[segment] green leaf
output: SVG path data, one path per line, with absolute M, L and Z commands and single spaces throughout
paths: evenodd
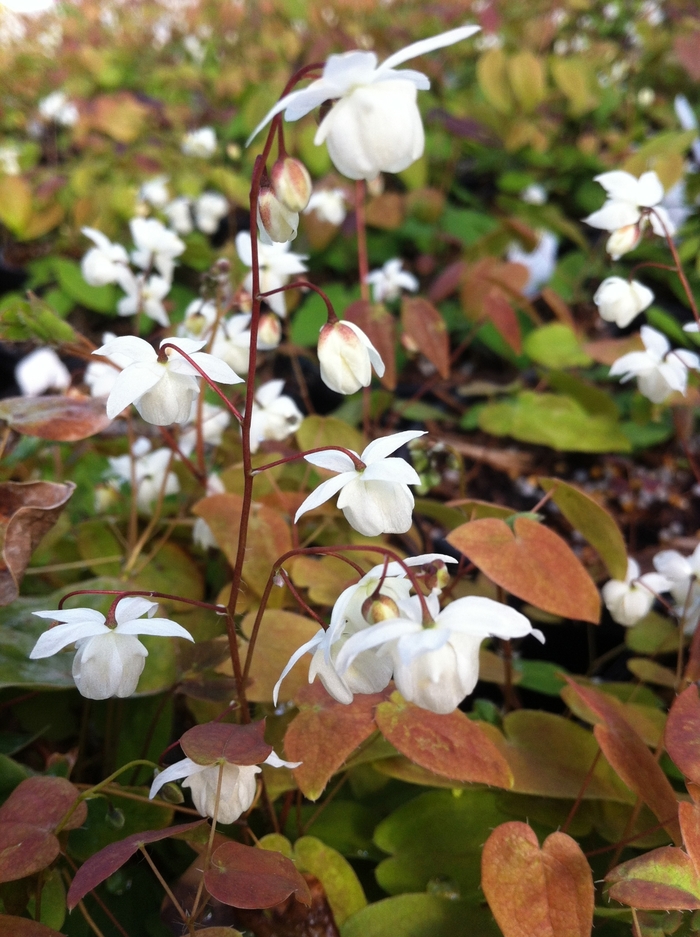
M 84 281 L 78 264 L 65 258 L 55 257 L 52 262 L 53 269 L 62 290 L 76 302 L 85 307 L 99 313 L 110 315 L 116 314 L 116 305 L 118 294 L 116 287 L 111 284 L 99 287 L 91 286 Z
M 173 809 L 164 808 L 162 804 L 150 803 L 119 797 L 114 789 L 110 792 L 108 800 L 102 797 L 88 800 L 88 819 L 82 827 L 71 831 L 69 838 L 69 853 L 81 862 L 111 843 L 122 840 L 135 833 L 148 830 L 159 830 L 169 826 L 173 816 Z M 110 820 L 111 807 L 116 807 L 122 812 L 125 822 L 118 829 Z M 124 787 L 126 793 L 135 793 L 144 798 L 148 796 L 148 787 Z M 130 772 L 126 772 L 124 776 L 128 780 Z
M 294 312 L 290 329 L 290 339 L 292 343 L 304 347 L 317 347 L 320 329 L 327 323 L 327 308 L 325 303 L 317 293 L 309 292 L 300 307 Z M 333 284 L 324 289 L 338 317 L 342 318 L 344 310 L 353 302 L 360 298 L 359 286 L 349 290 L 340 284 Z
M 570 373 L 563 371 L 551 371 L 547 376 L 548 384 L 551 389 L 570 397 L 576 401 L 591 415 L 604 415 L 616 420 L 619 416 L 619 408 L 609 392 Z
M 76 335 L 72 327 L 60 318 L 46 302 L 32 294 L 26 299 L 17 294 L 12 294 L 0 304 L 0 337 L 8 341 L 22 341 L 37 339 L 48 344 L 74 341 Z
M 561 675 L 569 672 L 560 665 L 548 661 L 526 660 L 521 659 L 515 663 L 515 670 L 523 675 L 517 686 L 551 696 L 558 697 L 564 685 L 564 680 Z
M 372 903 L 348 919 L 341 929 L 341 937 L 500 937 L 500 933 L 487 907 L 432 894 L 419 893 L 401 895 Z
M 578 338 L 572 329 L 563 323 L 555 322 L 540 327 L 532 331 L 525 339 L 523 345 L 524 350 L 535 362 L 549 368 L 558 369 L 581 366 L 586 366 L 592 363 L 591 359 L 582 349 Z
M 294 857 L 301 872 L 309 872 L 321 881 L 338 926 L 342 926 L 348 917 L 366 906 L 367 902 L 361 884 L 349 862 L 338 852 L 314 836 L 303 836 L 294 844 Z
M 47 621 L 33 616 L 31 612 L 56 608 L 62 592 L 56 595 L 33 598 L 19 598 L 10 606 L 0 609 L 0 687 L 25 687 L 33 689 L 43 688 L 52 689 L 73 688 L 72 667 L 73 653 L 60 653 L 47 658 L 30 660 L 29 654 L 39 637 L 50 625 Z
M 451 235 L 459 240 L 466 246 L 472 245 L 486 235 L 494 231 L 500 226 L 489 214 L 452 206 L 447 206 L 441 220 L 441 229 L 444 234 Z

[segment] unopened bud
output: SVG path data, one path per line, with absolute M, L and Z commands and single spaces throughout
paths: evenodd
M 271 183 L 273 192 L 278 199 L 288 210 L 298 213 L 303 211 L 308 205 L 312 192 L 312 182 L 309 174 L 303 163 L 297 159 L 287 157 L 276 161 L 271 172 Z
M 606 243 L 606 249 L 613 260 L 617 260 L 621 256 L 634 249 L 638 244 L 641 237 L 641 226 L 638 224 L 633 224 L 618 229 L 613 232 Z
M 380 378 L 384 373 L 384 364 L 378 352 L 363 331 L 353 323 L 347 321 L 337 322 L 325 324 L 321 329 L 317 349 L 322 380 L 329 388 L 337 393 L 346 394 L 354 393 L 361 387 L 367 387 L 371 382 L 372 366 Z
M 259 350 L 271 350 L 278 347 L 281 339 L 282 331 L 281 322 L 277 315 L 270 313 L 265 313 L 260 318 L 258 333 L 257 346 Z
M 294 239 L 297 233 L 299 218 L 298 213 L 290 210 L 282 204 L 271 189 L 263 188 L 260 192 L 258 202 L 258 224 L 273 242 L 279 242 L 284 243 Z
M 362 616 L 371 624 L 375 624 L 399 617 L 399 610 L 395 601 L 387 596 L 380 595 L 378 596 L 371 596 L 362 604 Z

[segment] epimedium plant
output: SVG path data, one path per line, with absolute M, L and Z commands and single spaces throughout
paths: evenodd
M 382 61 L 371 51 L 347 52 L 299 69 L 254 133 L 271 126 L 251 169 L 249 228 L 234 239 L 239 262 L 250 271 L 236 289 L 227 258 L 213 265 L 174 337 L 150 327 L 170 328 L 167 298 L 191 228 L 210 234 L 223 207 L 210 193 L 172 200 L 161 176 L 143 184 L 140 201 L 163 216 L 131 219 L 132 252 L 90 224 L 82 232 L 92 243 L 80 267 L 86 287 L 112 289 L 117 314 L 133 318 L 134 335 L 107 335 L 97 348 L 41 299 L 14 300 L 2 321 L 50 339 L 83 362 L 91 398 L 75 393 L 3 402 L 10 470 L 22 457 L 23 439 L 77 442 L 112 432 L 112 482 L 96 492 L 101 510 L 116 512 L 109 528 L 93 517 L 77 533 L 81 557 L 44 568 L 60 589 L 44 611 L 41 596 L 18 600 L 18 642 L 35 671 L 14 686 L 76 687 L 89 703 L 159 691 L 159 706 L 129 728 L 146 736 L 141 745 L 119 744 L 119 703 L 105 709 L 103 764 L 89 763 L 94 723 L 86 702 L 78 748 L 47 759 L 34 777 L 10 772 L 12 792 L 0 809 L 2 897 L 7 928 L 32 937 L 78 926 L 61 915 L 67 905 L 94 932 L 139 933 L 140 923 L 123 923 L 107 898 L 137 854 L 164 890 L 163 920 L 174 933 L 308 932 L 319 918 L 330 933 L 448 933 L 589 935 L 595 913 L 611 933 L 657 934 L 655 911 L 692 911 L 700 907 L 697 853 L 698 603 L 696 556 L 663 549 L 654 558 L 655 573 L 641 573 L 613 516 L 582 488 L 554 476 L 536 478 L 543 495 L 529 512 L 469 497 L 415 500 L 448 450 L 473 457 L 460 439 L 435 431 L 436 409 L 389 411 L 371 387 L 373 371 L 390 389 L 397 379 L 392 303 L 421 286 L 397 258 L 370 272 L 368 228 L 378 174 L 407 171 L 424 153 L 424 132 L 416 95 L 431 85 L 425 74 L 395 66 L 474 36 L 479 27 L 462 26 L 414 43 Z M 545 299 L 559 320 L 522 333 L 516 309 L 540 322 L 517 263 L 457 260 L 435 279 L 430 296 L 401 298 L 404 346 L 430 363 L 418 400 L 447 375 L 472 338 L 452 353 L 439 304 L 459 290 L 467 315 L 482 303 L 502 343 L 545 368 L 553 390 L 560 371 L 591 430 L 602 405 L 567 368 L 590 363 L 565 302 L 550 291 Z M 606 247 L 613 260 L 662 238 L 673 262 L 652 261 L 605 280 L 594 297 L 603 320 L 625 327 L 653 303 L 653 292 L 634 278 L 644 266 L 674 276 L 698 326 L 697 308 L 655 169 L 616 170 L 597 176 L 608 197 L 586 222 L 610 233 Z M 312 173 L 286 150 L 287 125 L 320 107 L 323 115 L 314 139 L 353 187 L 327 190 L 324 224 L 354 207 L 360 299 L 342 308 L 306 275 L 308 257 L 290 250 L 313 196 Z M 606 683 L 529 668 L 517 655 L 552 619 L 599 623 L 602 603 L 592 569 L 554 528 L 552 506 L 597 553 L 603 600 L 613 619 L 627 628 L 639 685 Z M 323 311 L 317 350 L 321 379 L 336 394 L 359 394 L 355 418 L 304 416 L 279 379 L 262 380 L 285 332 L 288 303 L 300 291 L 315 293 Z M 694 398 L 698 357 L 646 324 L 639 344 L 616 338 L 605 349 L 611 377 L 635 378 L 649 404 L 683 413 Z M 5 589 L 12 602 L 31 556 L 73 494 L 59 460 L 53 481 L 2 482 Z M 548 394 L 519 388 L 514 399 L 484 405 L 478 425 L 515 436 L 533 399 L 546 423 Z M 574 719 L 520 707 L 517 691 L 528 684 L 562 697 Z M 368 903 L 360 877 L 342 855 L 378 860 L 376 880 L 388 897 Z M 480 80 L 493 96 L 500 61 L 514 89 L 531 88 L 518 66 L 483 56 Z M 186 158 L 207 160 L 217 147 L 214 129 L 201 126 L 182 141 Z M 60 127 L 74 126 L 78 109 L 65 97 L 42 104 L 42 116 Z M 188 525 L 207 560 L 208 590 L 175 532 Z M 503 710 L 484 700 L 465 713 L 479 676 L 502 687 Z M 169 876 L 162 840 L 194 861 Z M 610 859 L 608 905 L 595 888 L 600 855 Z M 304 405 L 314 407 L 296 349 L 290 349 Z M 57 623 L 39 635 L 32 632 L 30 615 Z M 99 580 L 71 579 L 86 563 Z M 397 428 L 400 415 L 431 430 Z M 660 697 L 645 684 L 665 688 L 668 720 Z M 677 433 L 693 466 L 688 432 Z M 174 723 L 172 699 L 187 700 Z M 170 825 L 176 811 L 197 820 Z M 655 658 L 675 653 L 673 669 Z M 149 892 L 154 918 L 162 899 Z M 619 865 L 624 849 L 641 852 Z

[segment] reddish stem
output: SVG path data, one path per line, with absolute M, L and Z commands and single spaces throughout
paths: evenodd
M 338 451 L 348 456 L 352 461 L 357 471 L 364 471 L 367 467 L 365 463 L 352 451 L 339 446 L 322 446 L 286 457 L 258 468 L 254 470 L 254 474 L 258 474 L 269 469 L 298 459 L 317 452 L 328 451 Z
M 166 594 L 153 591 L 113 590 L 100 590 L 86 589 L 72 591 L 63 596 L 59 602 L 59 610 L 63 608 L 63 603 L 70 598 L 77 595 L 117 595 L 122 597 L 133 596 L 142 596 L 152 598 L 161 598 L 180 602 L 192 605 L 198 607 L 210 609 L 223 614 L 226 610 L 224 606 L 214 604 L 186 598 L 176 595 Z
M 700 315 L 691 288 L 684 271 L 679 255 L 672 237 L 669 232 L 661 216 L 652 208 L 649 214 L 653 214 L 663 229 L 665 237 L 673 258 L 679 278 L 683 286 L 685 292 L 692 312 L 696 322 L 700 326 Z
M 313 291 L 321 297 L 327 308 L 327 322 L 333 324 L 339 321 L 330 299 L 325 292 L 318 287 L 308 281 L 304 280 L 294 282 L 278 288 L 261 293 L 259 298 L 266 298 L 277 293 L 283 292 L 298 288 L 308 289 Z

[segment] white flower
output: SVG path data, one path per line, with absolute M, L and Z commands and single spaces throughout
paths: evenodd
M 648 573 L 641 576 L 638 563 L 629 557 L 625 580 L 610 580 L 602 588 L 603 600 L 614 621 L 628 627 L 634 625 L 650 611 L 654 603 L 655 595 L 669 590 L 670 582 L 663 576 L 656 573 Z
M 642 224 L 632 224 L 618 229 L 612 232 L 606 243 L 606 249 L 613 260 L 617 260 L 625 254 L 636 248 L 641 239 L 642 231 Z
M 188 132 L 183 139 L 181 147 L 183 154 L 190 156 L 201 158 L 209 158 L 216 152 L 217 146 L 217 140 L 215 130 L 211 127 L 204 127 L 193 131 Z
M 350 450 L 366 467 L 359 471 L 349 456 L 337 450 L 330 450 L 304 455 L 307 462 L 340 474 L 321 483 L 305 500 L 296 513 L 295 524 L 305 512 L 320 506 L 340 491 L 337 504 L 352 527 L 366 536 L 376 536 L 383 533 L 404 533 L 411 528 L 414 499 L 408 485 L 420 484 L 420 478 L 413 467 L 401 458 L 387 458 L 390 454 L 412 439 L 425 435 L 425 431 L 407 431 L 379 438 L 370 443 L 360 456 Z
M 162 301 L 168 294 L 172 286 L 172 281 L 156 274 L 152 274 L 147 280 L 145 275 L 134 276 L 130 269 L 126 269 L 119 281 L 126 294 L 117 302 L 117 311 L 120 316 L 130 316 L 142 312 L 165 328 L 169 325 L 169 318 Z
M 58 356 L 51 348 L 39 348 L 20 360 L 15 367 L 15 380 L 23 396 L 38 396 L 49 390 L 65 390 L 71 385 L 71 374 Z
M 268 245 L 258 240 L 258 252 L 260 272 L 260 292 L 262 293 L 285 286 L 289 281 L 290 276 L 306 272 L 308 268 L 303 262 L 308 258 L 304 255 L 299 255 L 290 251 L 290 243 L 275 243 Z M 247 266 L 252 267 L 252 246 L 249 232 L 243 231 L 237 234 L 235 241 L 236 250 L 241 261 Z M 284 293 L 277 293 L 266 298 L 266 302 L 274 312 L 282 318 L 287 314 Z M 248 292 L 252 292 L 252 271 L 244 278 L 243 286 Z
M 345 191 L 339 187 L 332 189 L 318 189 L 313 192 L 303 214 L 315 213 L 320 220 L 339 227 L 347 216 Z
M 543 230 L 538 233 L 538 242 L 534 250 L 530 252 L 525 251 L 519 244 L 515 243 L 510 246 L 507 253 L 508 262 L 521 264 L 527 268 L 529 277 L 522 291 L 526 297 L 534 297 L 544 285 L 549 282 L 555 271 L 557 262 L 558 238 L 551 231 Z
M 139 196 L 140 200 L 147 202 L 157 209 L 163 209 L 171 199 L 167 185 L 169 177 L 165 175 L 160 175 L 149 180 L 143 183 L 139 191 Z
M 202 232 L 208 234 L 214 234 L 218 228 L 220 220 L 228 214 L 229 208 L 228 202 L 224 196 L 215 192 L 205 192 L 195 201 L 194 208 L 196 226 Z
M 336 662 L 337 671 L 342 675 L 360 652 L 379 647 L 380 656 L 387 655 L 392 660 L 394 680 L 399 691 L 405 699 L 433 712 L 444 714 L 454 711 L 462 700 L 473 691 L 479 677 L 479 648 L 484 638 L 491 636 L 506 639 L 517 638 L 531 634 L 543 643 L 544 637 L 540 631 L 533 629 L 528 619 L 510 607 L 487 598 L 474 596 L 457 599 L 440 612 L 438 596 L 430 595 L 424 598 L 433 621 L 422 623 L 422 607 L 416 595 L 400 604 L 401 617 L 375 625 L 350 637 L 341 649 Z
M 403 260 L 394 258 L 386 262 L 381 269 L 370 272 L 366 278 L 366 282 L 372 285 L 374 302 L 392 301 L 398 298 L 402 289 L 415 292 L 419 288 L 419 283 L 415 276 L 403 270 Z
M 641 337 L 645 347 L 645 351 L 630 352 L 614 362 L 609 372 L 611 376 L 623 375 L 622 382 L 637 377 L 639 391 L 654 403 L 662 403 L 675 391 L 685 394 L 688 377 L 688 369 L 700 369 L 700 360 L 696 354 L 683 349 L 670 350 L 670 344 L 664 335 L 649 326 L 642 326 Z
M 202 409 L 202 437 L 205 444 L 217 446 L 221 444 L 223 433 L 229 425 L 231 417 L 229 411 L 222 407 L 204 402 Z M 178 443 L 180 449 L 187 457 L 193 452 L 197 441 L 197 431 L 196 426 L 185 430 L 180 436 Z M 190 417 L 190 422 L 194 422 L 197 418 L 198 408 L 198 401 L 194 400 Z
M 212 302 L 199 298 L 190 302 L 186 308 L 183 322 L 179 329 L 179 333 L 183 337 L 201 339 L 208 335 L 217 318 L 217 306 Z
M 165 425 L 176 422 L 181 423 L 189 419 L 192 403 L 199 391 L 196 369 L 172 347 L 164 349 L 165 360 L 161 361 L 158 354 L 148 342 L 134 336 L 122 336 L 105 344 L 94 353 L 108 355 L 118 353 L 129 357 L 131 362 L 119 375 L 109 396 L 106 406 L 108 417 L 113 418 L 132 402 L 144 420 L 158 425 Z M 243 381 L 222 360 L 200 351 L 206 342 L 180 338 L 165 338 L 160 344 L 169 343 L 183 350 L 199 365 L 209 378 L 220 383 L 232 384 Z
M 66 126 L 72 126 L 78 121 L 79 117 L 78 109 L 74 103 L 69 100 L 63 91 L 58 90 L 52 93 L 39 102 L 39 112 L 42 118 L 47 121 L 51 121 Z
M 653 562 L 657 572 L 667 579 L 670 584 L 669 590 L 678 608 L 682 613 L 686 608 L 691 612 L 700 600 L 700 583 L 697 579 L 700 575 L 700 544 L 689 557 L 685 557 L 677 551 L 671 550 L 662 551 L 655 556 Z
M 417 90 L 427 90 L 430 86 L 429 78 L 414 70 L 396 71 L 395 67 L 413 58 L 468 38 L 479 30 L 479 26 L 465 26 L 412 44 L 389 57 L 379 67 L 374 52 L 353 51 L 328 57 L 322 77 L 302 90 L 293 91 L 276 103 L 252 134 L 248 142 L 277 114 L 284 111 L 285 120 L 297 120 L 328 100 L 337 101 L 322 121 L 315 136 L 316 145 L 326 142 L 331 159 L 338 170 L 349 178 L 371 180 L 381 172 L 400 172 L 421 156 L 424 149 L 424 132 L 417 104 Z
M 256 776 L 262 769 L 255 765 L 237 765 L 224 762 L 222 767 L 218 764 L 200 765 L 188 758 L 186 758 L 168 767 L 158 774 L 150 789 L 149 798 L 153 798 L 158 791 L 167 783 L 184 778 L 183 787 L 189 788 L 195 807 L 202 816 L 214 817 L 216 805 L 216 795 L 219 783 L 219 776 L 222 771 L 220 797 L 216 818 L 219 823 L 226 825 L 234 822 L 252 806 L 256 791 Z M 284 762 L 273 751 L 262 763 L 277 767 L 297 768 L 300 762 Z
M 204 550 L 217 547 L 218 543 L 208 523 L 201 517 L 197 517 L 193 526 L 192 535 L 192 539 L 194 544 Z M 225 493 L 225 487 L 219 476 L 214 473 L 207 478 L 206 487 L 206 493 L 209 495 Z M 180 447 L 182 450 L 182 436 L 180 442 Z
M 260 442 L 267 440 L 281 441 L 285 439 L 299 428 L 303 419 L 303 415 L 292 398 L 282 394 L 284 380 L 272 380 L 261 385 L 255 393 L 250 428 L 250 438 L 251 452 L 257 452 Z
M 594 177 L 606 191 L 608 197 L 602 208 L 583 219 L 591 226 L 614 233 L 633 228 L 637 228 L 637 237 L 648 215 L 653 232 L 659 236 L 674 235 L 675 229 L 667 211 L 660 204 L 664 196 L 664 189 L 655 171 L 647 171 L 638 178 L 627 172 L 618 170 L 604 173 Z M 615 259 L 624 251 L 620 249 L 630 242 L 626 249 L 631 250 L 635 245 L 631 231 L 622 242 L 619 238 L 608 242 L 608 250 Z
M 243 374 L 248 373 L 250 350 L 250 342 L 251 334 L 249 329 L 251 318 L 250 314 L 242 313 L 223 320 L 217 330 L 211 350 L 212 354 L 226 362 L 236 373 Z
M 547 193 L 544 187 L 536 183 L 530 183 L 520 194 L 520 199 L 528 204 L 540 206 L 547 202 Z
M 111 242 L 100 230 L 84 227 L 80 231 L 96 245 L 85 254 L 81 262 L 81 270 L 83 278 L 90 286 L 101 286 L 121 281 L 125 273 L 129 273 L 127 266 L 128 262 L 128 255 L 125 248 L 120 244 Z
M 170 225 L 177 234 L 185 236 L 189 234 L 193 231 L 193 224 L 191 210 L 191 203 L 189 199 L 183 196 L 175 199 L 169 203 L 163 208 L 163 212 L 169 221 Z
M 182 637 L 193 642 L 191 635 L 178 624 L 163 618 L 152 618 L 159 605 L 142 597 L 122 598 L 117 604 L 114 615 L 116 627 L 112 628 L 108 626 L 104 615 L 90 608 L 32 612 L 38 617 L 63 623 L 42 634 L 30 654 L 31 659 L 45 658 L 53 655 L 74 642 L 77 649 L 72 670 L 77 689 L 86 698 L 100 700 L 115 696 L 127 697 L 135 692 L 148 652 L 145 647 L 135 636 L 139 634 Z M 150 620 L 142 620 L 143 614 L 148 614 Z
M 698 118 L 684 95 L 677 95 L 674 100 L 674 110 L 683 130 L 691 130 L 698 131 Z M 691 146 L 694 160 L 696 164 L 700 164 L 700 137 L 696 137 Z
M 654 299 L 654 294 L 650 289 L 635 280 L 630 282 L 620 277 L 614 276 L 607 278 L 601 283 L 593 297 L 602 318 L 606 321 L 615 323 L 621 328 L 628 326 L 640 313 L 650 306 Z
M 299 216 L 298 212 L 291 210 L 282 203 L 270 188 L 266 188 L 260 191 L 257 209 L 257 222 L 260 239 L 263 244 L 280 243 L 286 243 L 296 238 L 299 222 Z
M 174 259 L 184 252 L 186 245 L 175 233 L 167 228 L 159 221 L 153 218 L 135 218 L 130 221 L 130 229 L 136 250 L 132 252 L 132 262 L 142 269 L 147 270 L 153 264 L 164 279 L 171 280 L 174 268 Z
M 118 367 L 114 367 L 106 362 L 96 361 L 88 363 L 83 379 L 90 389 L 91 396 L 96 397 L 106 396 L 110 393 L 119 374 L 121 369 L 127 366 L 132 360 L 128 357 L 117 353 L 105 356 Z M 102 335 L 103 345 L 117 337 L 115 333 L 107 332 Z
M 110 470 L 115 479 L 110 483 L 113 488 L 118 488 L 123 483 L 132 484 L 132 460 L 133 462 L 133 479 L 135 483 L 137 507 L 140 513 L 146 515 L 152 514 L 154 504 L 159 497 L 162 490 L 164 496 L 178 493 L 180 488 L 177 476 L 169 470 L 172 463 L 172 453 L 169 449 L 163 448 L 151 451 L 151 442 L 144 437 L 138 437 L 134 443 L 131 454 L 109 458 Z
M 330 389 L 342 394 L 352 394 L 362 387 L 367 387 L 371 382 L 371 372 L 373 366 L 379 378 L 384 374 L 385 368 L 382 358 L 365 333 L 356 325 L 348 321 L 328 323 L 321 328 L 317 351 L 319 359 L 321 378 Z
M 0 171 L 8 175 L 19 175 L 21 171 L 19 160 L 20 152 L 16 146 L 12 145 L 0 146 Z

